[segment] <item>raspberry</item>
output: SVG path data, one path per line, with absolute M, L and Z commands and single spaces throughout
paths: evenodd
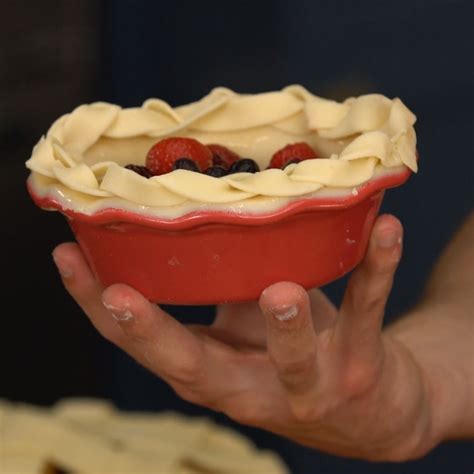
M 146 158 L 146 164 L 148 168 L 155 176 L 164 174 L 172 171 L 174 162 L 185 157 L 195 162 L 200 171 L 206 169 L 212 165 L 212 152 L 204 145 L 195 139 L 182 137 L 173 137 L 164 139 L 155 144 L 149 151 Z
M 291 164 L 296 164 L 302 161 L 301 159 L 297 158 L 293 158 L 285 163 L 282 169 L 284 169 Z
M 146 178 L 149 178 L 153 176 L 153 175 L 149 169 L 145 166 L 132 164 L 129 164 L 125 166 L 125 168 L 135 172 L 136 173 Z
M 221 145 L 217 144 L 210 144 L 206 146 L 212 151 L 213 157 L 213 165 L 221 166 L 227 169 L 231 167 L 233 163 L 240 159 L 240 158 L 237 154 L 225 147 Z
M 301 161 L 308 159 L 318 158 L 318 156 L 315 152 L 307 143 L 303 142 L 298 142 L 300 143 L 289 144 L 284 147 L 276 152 L 272 157 L 269 167 L 272 168 L 278 168 L 283 169 L 287 165 L 290 160 L 298 159 Z

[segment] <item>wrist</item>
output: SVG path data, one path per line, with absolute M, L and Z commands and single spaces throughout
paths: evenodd
M 445 440 L 471 436 L 474 432 L 474 411 L 472 405 L 472 370 L 466 362 L 473 349 L 467 349 L 465 342 L 467 337 L 463 333 L 466 329 L 446 306 L 419 309 L 387 329 L 385 334 L 404 347 L 419 371 L 429 415 L 429 429 L 426 433 L 426 438 L 421 444 L 426 446 L 428 450 Z
M 407 461 L 421 457 L 430 451 L 437 443 L 433 435 L 433 424 L 432 397 L 430 385 L 423 370 L 404 343 L 389 335 L 384 335 L 386 351 L 386 366 L 384 371 L 386 380 L 381 382 L 381 392 L 379 396 L 381 400 L 389 401 L 390 410 L 384 409 L 384 418 L 389 417 L 389 425 L 392 425 L 392 434 L 388 429 L 387 434 L 385 460 L 393 462 Z M 387 423 L 387 419 L 382 419 L 381 423 Z

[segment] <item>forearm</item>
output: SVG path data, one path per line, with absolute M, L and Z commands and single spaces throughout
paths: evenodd
M 445 304 L 454 303 L 461 311 L 466 310 L 466 316 L 472 319 L 474 304 L 474 212 L 471 212 L 442 253 L 435 265 L 426 285 L 425 290 L 420 306 L 431 305 L 436 303 Z
M 404 344 L 409 350 L 420 367 L 426 379 L 427 398 L 430 402 L 432 417 L 431 435 L 435 442 L 445 439 L 474 436 L 474 244 L 474 217 L 472 213 L 443 253 L 436 265 L 427 285 L 423 299 L 414 310 L 387 329 L 387 334 Z

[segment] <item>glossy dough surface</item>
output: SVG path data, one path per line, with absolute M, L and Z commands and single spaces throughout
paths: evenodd
M 315 96 L 302 87 L 295 84 L 280 91 L 251 95 L 238 94 L 228 89 L 218 88 L 197 102 L 174 108 L 160 99 L 149 99 L 140 108 L 122 108 L 116 105 L 101 102 L 80 106 L 57 120 L 35 147 L 26 165 L 32 171 L 30 182 L 37 193 L 54 195 L 63 200 L 65 206 L 88 214 L 109 206 L 144 212 L 151 208 L 163 216 L 173 216 L 201 208 L 259 211 L 286 203 L 290 198 L 315 196 L 323 190 L 340 189 L 350 191 L 378 174 L 407 168 L 417 171 L 415 123 L 416 117 L 398 98 L 391 100 L 382 95 L 372 94 L 348 99 L 340 103 Z M 182 169 L 147 179 L 123 167 L 128 163 L 143 164 L 148 149 L 160 139 L 169 136 L 187 136 L 195 138 L 205 144 L 216 143 L 226 146 L 242 156 L 256 160 L 263 171 L 256 173 L 239 173 L 216 178 Z M 322 158 L 303 161 L 289 166 L 285 170 L 265 169 L 273 153 L 287 144 L 305 141 L 314 148 Z

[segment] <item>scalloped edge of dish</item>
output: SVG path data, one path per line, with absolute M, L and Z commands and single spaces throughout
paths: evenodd
M 96 225 L 106 225 L 110 223 L 124 222 L 169 230 L 181 230 L 207 224 L 261 225 L 270 223 L 302 212 L 344 209 L 351 207 L 381 190 L 400 186 L 408 180 L 412 172 L 406 167 L 402 172 L 385 174 L 370 180 L 357 187 L 357 193 L 348 193 L 342 196 L 330 196 L 306 198 L 301 197 L 285 205 L 278 210 L 257 214 L 245 213 L 239 214 L 222 211 L 192 211 L 184 215 L 172 219 L 168 219 L 137 213 L 129 210 L 116 208 L 105 208 L 91 214 L 87 214 L 66 208 L 57 200 L 48 195 L 40 196 L 33 188 L 28 178 L 27 183 L 27 188 L 30 195 L 37 206 L 43 209 L 59 211 L 70 219 L 76 219 Z

